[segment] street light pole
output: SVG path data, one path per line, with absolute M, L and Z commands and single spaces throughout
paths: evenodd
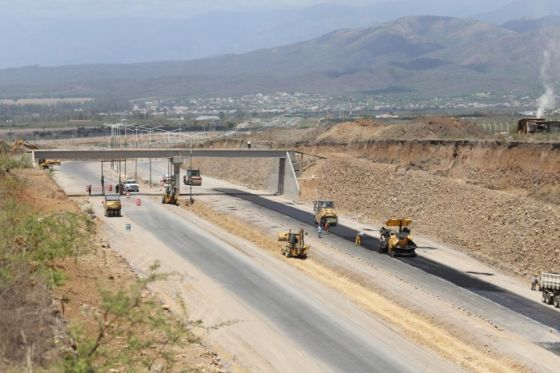
M 192 177 L 191 180 L 189 183 L 189 201 L 191 205 L 193 203 L 192 192 Z M 186 172 L 192 172 L 192 141 L 191 144 L 190 151 L 190 155 L 189 170 Z M 187 180 L 189 177 L 189 175 L 187 175 Z

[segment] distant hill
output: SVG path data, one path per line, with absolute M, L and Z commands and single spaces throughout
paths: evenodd
M 523 18 L 539 18 L 551 15 L 560 15 L 560 1 L 556 0 L 518 0 L 510 3 L 490 12 L 480 14 L 475 18 L 488 22 L 496 24 L 502 24 L 511 20 L 515 20 Z
M 541 18 L 521 18 L 523 19 L 509 21 L 502 25 L 502 27 L 510 30 L 522 33 L 528 32 L 532 32 L 540 30 L 547 27 L 560 27 L 560 15 L 554 15 L 550 16 L 546 16 Z
M 232 95 L 281 91 L 339 94 L 406 93 L 423 97 L 456 96 L 481 92 L 514 93 L 522 95 L 530 95 L 541 91 L 540 72 L 544 47 L 552 40 L 560 40 L 560 27 L 550 27 L 524 33 L 470 19 L 428 16 L 407 17 L 375 27 L 337 30 L 315 39 L 286 46 L 258 50 L 243 54 L 233 54 L 198 60 L 133 64 L 83 65 L 56 67 L 34 67 L 0 70 L 0 97 L 45 96 L 144 97 L 152 96 L 169 97 L 196 95 Z

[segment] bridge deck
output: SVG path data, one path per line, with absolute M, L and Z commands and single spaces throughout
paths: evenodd
M 33 150 L 33 160 L 42 159 L 79 160 L 88 160 L 93 161 L 141 158 L 147 158 L 196 157 L 215 157 L 238 158 L 286 158 L 286 154 L 288 150 L 265 150 L 233 149 L 193 149 L 192 151 L 188 149 L 116 149 L 82 150 L 44 149 L 46 150 Z

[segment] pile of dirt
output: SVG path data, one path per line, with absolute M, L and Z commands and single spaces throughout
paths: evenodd
M 315 138 L 314 143 L 321 143 L 346 144 L 355 142 L 366 141 L 371 139 L 378 138 L 380 133 L 385 129 L 386 125 L 369 119 L 359 119 L 359 120 L 337 124 L 329 128 Z
M 414 231 L 453 245 L 495 266 L 523 274 L 541 270 L 555 271 L 560 265 L 558 238 L 560 234 L 560 206 L 553 206 L 534 200 L 459 182 L 420 171 L 407 170 L 403 167 L 377 164 L 364 160 L 345 158 L 333 158 L 323 161 L 308 171 L 309 175 L 301 181 L 302 199 L 309 202 L 318 194 L 337 201 L 343 214 L 354 215 L 365 222 L 381 224 L 390 217 L 408 217 L 414 219 Z
M 394 124 L 387 124 L 374 121 L 370 119 L 361 119 L 354 121 L 341 123 L 333 126 L 327 129 L 316 137 L 312 144 L 349 144 L 369 141 L 374 140 L 399 139 L 485 139 L 490 137 L 490 134 L 475 124 L 467 122 L 451 117 L 426 117 L 417 120 Z
M 380 133 L 379 138 L 388 139 L 485 139 L 490 137 L 491 135 L 483 129 L 475 124 L 466 122 L 452 117 L 426 117 L 410 123 L 388 126 Z

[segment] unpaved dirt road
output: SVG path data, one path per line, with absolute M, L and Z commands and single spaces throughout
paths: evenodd
M 211 324 L 221 320 L 225 324 L 209 331 L 210 341 L 231 356 L 232 364 L 254 371 L 351 371 L 355 372 L 458 371 L 457 366 L 414 344 L 362 310 L 343 296 L 248 243 L 200 220 L 190 213 L 172 206 L 162 206 L 157 198 L 142 197 L 142 206 L 135 206 L 135 199 L 123 199 L 124 218 L 102 218 L 108 237 L 112 239 L 112 246 L 121 251 L 134 267 L 142 271 L 150 260 L 160 260 L 163 269 L 172 269 L 187 279 L 173 290 L 180 289 L 192 314 Z M 56 173 L 56 180 L 68 194 L 83 194 L 85 185 L 98 180 L 98 163 L 65 162 Z M 91 204 L 99 217 L 102 213 L 100 197 L 91 197 Z M 132 225 L 131 233 L 124 230 L 127 223 Z

